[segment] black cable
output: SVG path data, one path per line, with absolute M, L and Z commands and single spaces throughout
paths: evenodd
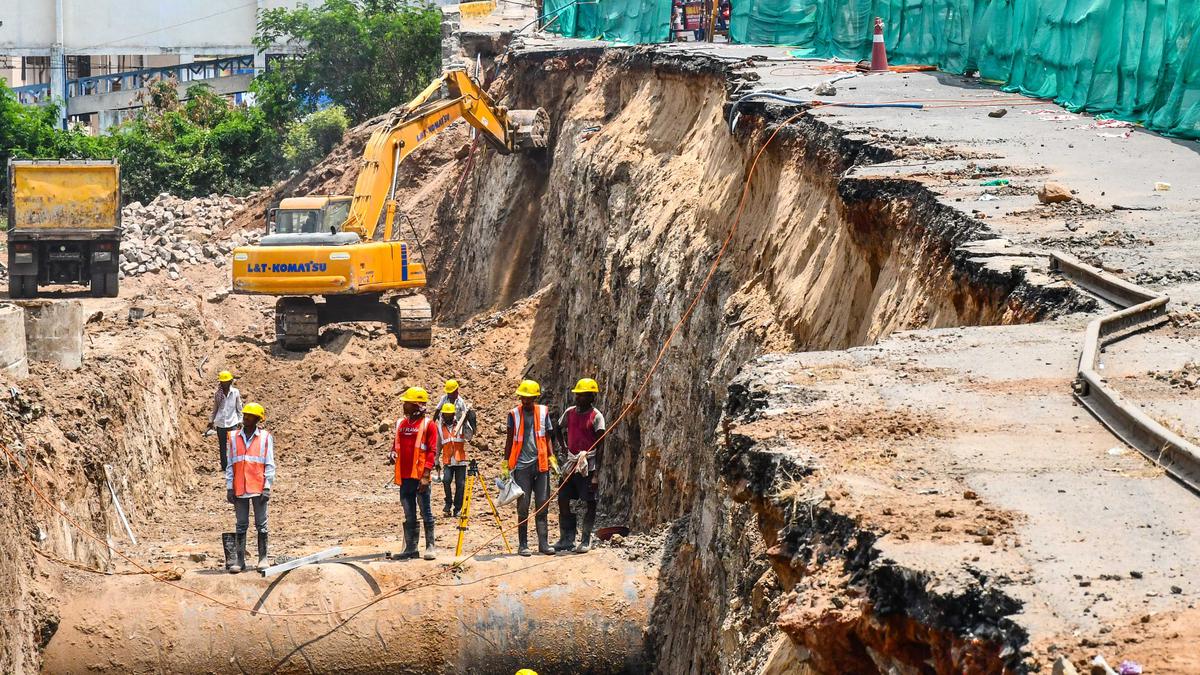
M 402 212 L 399 214 L 408 224 L 411 232 L 413 236 L 414 242 L 422 259 L 422 264 L 426 266 L 430 262 L 426 259 L 420 239 L 415 229 L 415 226 L 406 213 Z

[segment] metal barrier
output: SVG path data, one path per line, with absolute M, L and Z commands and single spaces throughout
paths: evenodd
M 50 87 L 49 83 L 42 83 L 40 84 L 26 85 L 12 88 L 19 102 L 26 105 L 36 105 L 49 101 Z
M 70 80 L 66 84 L 68 98 L 134 90 L 144 88 L 156 80 L 173 78 L 180 83 L 246 74 L 254 74 L 254 54 L 219 59 L 196 61 L 188 63 L 87 77 Z M 50 84 L 44 83 L 13 88 L 20 103 L 33 105 L 48 102 L 50 98 Z
M 1073 389 L 1076 397 L 1091 412 L 1116 436 L 1139 451 L 1193 491 L 1200 493 L 1200 448 L 1170 430 L 1143 412 L 1139 406 L 1125 399 L 1104 381 L 1097 371 L 1101 349 L 1133 334 L 1160 326 L 1168 320 L 1167 311 L 1169 297 L 1137 286 L 1064 254 L 1050 253 L 1050 269 L 1061 274 L 1090 292 L 1122 308 L 1092 321 L 1087 326 Z

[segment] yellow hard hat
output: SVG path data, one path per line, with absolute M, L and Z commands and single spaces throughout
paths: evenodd
M 422 403 L 420 404 L 428 403 L 429 399 L 429 394 L 425 389 L 418 387 L 410 387 L 404 391 L 400 398 L 401 402 Z
M 454 404 L 447 402 L 442 405 L 440 410 L 442 413 L 453 414 L 456 412 L 456 408 Z
M 537 397 L 541 395 L 540 389 L 540 385 L 535 381 L 529 379 L 521 381 L 516 391 L 516 395 L 522 397 Z
M 234 378 L 233 374 L 229 371 L 221 371 L 218 375 L 218 382 L 228 382 L 233 380 Z
M 533 669 L 524 668 L 517 671 L 514 675 L 538 675 Z
M 457 391 L 459 387 L 458 380 L 450 379 L 445 382 L 444 388 L 444 392 L 448 394 Z
M 588 378 L 581 378 L 572 390 L 573 393 L 598 393 L 599 391 L 598 384 L 594 379 Z
M 251 402 L 244 405 L 242 412 L 244 414 L 251 414 L 256 416 L 261 420 L 265 420 L 265 411 L 262 405 L 255 402 Z

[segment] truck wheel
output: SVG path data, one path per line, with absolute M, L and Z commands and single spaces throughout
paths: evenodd
M 103 273 L 94 272 L 91 276 L 90 293 L 92 297 L 107 297 L 107 292 L 106 290 L 107 286 L 106 281 L 107 275 Z
M 119 293 L 119 280 L 117 272 L 111 272 L 106 274 L 105 287 L 105 297 L 118 297 Z
M 37 284 L 35 275 L 11 275 L 9 282 L 9 294 L 11 299 L 30 298 L 36 296 Z

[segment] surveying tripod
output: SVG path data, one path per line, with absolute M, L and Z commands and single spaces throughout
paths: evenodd
M 478 483 L 488 503 L 504 543 L 506 551 L 511 555 L 512 551 L 503 528 L 498 511 L 487 489 L 486 484 L 480 475 L 476 459 L 471 459 L 468 465 L 463 504 L 459 517 L 458 534 L 455 556 L 459 558 L 462 554 L 463 543 L 465 534 L 468 529 L 468 524 L 474 484 Z

